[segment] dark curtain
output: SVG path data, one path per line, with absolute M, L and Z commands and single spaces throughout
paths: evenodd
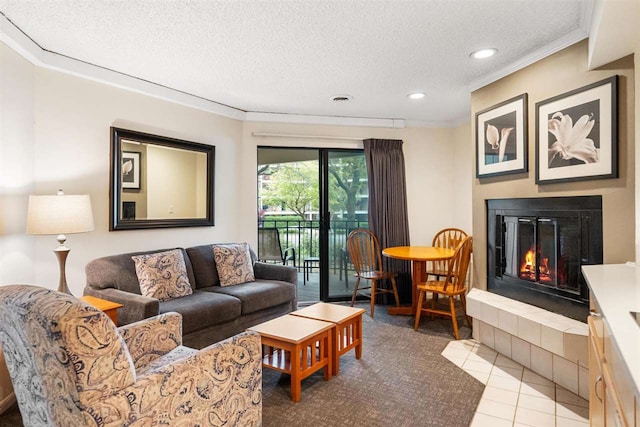
M 368 175 L 369 203 L 369 227 L 379 239 L 382 249 L 394 246 L 410 246 L 406 192 L 405 164 L 402 148 L 403 140 L 368 139 L 363 141 Z M 411 267 L 410 262 L 383 257 L 386 271 L 398 272 L 398 287 L 401 303 L 411 303 Z M 390 295 L 383 295 L 385 303 L 391 303 Z

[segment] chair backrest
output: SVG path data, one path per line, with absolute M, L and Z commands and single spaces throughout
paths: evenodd
M 263 261 L 274 261 L 283 262 L 283 255 L 278 228 L 258 228 L 258 260 Z
M 0 286 L 0 339 L 24 424 L 28 426 L 79 426 L 100 424 L 91 417 L 91 403 L 104 399 L 135 381 L 135 370 L 125 343 L 114 325 L 104 313 L 69 295 L 34 286 L 22 285 Z
M 347 238 L 347 248 L 351 259 L 357 274 L 359 275 L 363 273 L 382 269 L 380 244 L 376 236 L 370 230 L 360 228 L 352 231 Z
M 463 290 L 466 285 L 466 279 L 472 251 L 473 241 L 472 236 L 467 236 L 459 243 L 455 250 L 453 258 L 449 261 L 448 266 L 447 274 L 444 287 L 445 290 L 452 290 L 455 292 Z M 453 289 L 449 289 L 452 285 Z
M 455 228 L 446 228 L 439 231 L 434 237 L 432 242 L 432 246 L 453 249 L 455 249 L 464 238 L 467 237 L 467 233 L 461 229 Z M 448 261 L 435 261 L 433 264 L 433 271 L 446 271 L 448 267 Z

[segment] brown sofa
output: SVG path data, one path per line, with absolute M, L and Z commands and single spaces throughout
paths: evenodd
M 183 315 L 183 343 L 188 347 L 201 348 L 237 334 L 254 325 L 290 312 L 297 308 L 297 269 L 288 266 L 256 262 L 255 252 L 251 251 L 256 281 L 233 286 L 221 287 L 216 269 L 212 245 L 203 245 L 185 249 L 181 248 L 193 294 L 166 301 L 142 296 L 132 256 L 163 251 L 168 249 L 113 255 L 96 259 L 88 263 L 85 269 L 87 278 L 84 294 L 91 295 L 125 305 L 118 312 L 119 325 L 124 325 L 167 312 L 177 312 Z

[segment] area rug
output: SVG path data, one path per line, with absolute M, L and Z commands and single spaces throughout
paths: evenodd
M 339 427 L 346 426 L 397 426 L 469 426 L 485 386 L 440 355 L 453 338 L 451 322 L 445 319 L 423 319 L 417 332 L 413 330 L 413 316 L 388 316 L 385 306 L 377 306 L 374 320 L 367 313 L 363 317 L 363 331 L 364 341 L 362 358 L 357 361 L 353 350 L 341 358 L 340 373 L 329 381 L 324 381 L 321 371 L 303 380 L 300 403 L 293 403 L 290 398 L 289 376 L 267 369 L 263 369 L 263 423 L 264 427 L 305 426 Z M 22 425 L 19 410 L 15 406 L 0 416 L 0 427 L 18 427 Z M 471 330 L 461 326 L 460 339 L 470 338 Z M 360 304 L 362 308 L 368 310 L 368 304 Z
M 387 315 L 385 306 L 377 306 L 374 320 L 367 313 L 363 317 L 363 357 L 357 361 L 353 351 L 341 357 L 340 374 L 325 382 L 321 371 L 303 380 L 300 403 L 292 403 L 290 396 L 289 376 L 267 369 L 263 370 L 263 426 L 368 426 L 469 426 L 485 386 L 440 355 L 453 336 L 451 322 L 445 319 L 423 319 L 417 332 L 413 330 L 413 317 Z M 464 326 L 460 331 L 461 339 L 470 338 L 471 330 Z M 363 303 L 362 308 L 369 309 Z

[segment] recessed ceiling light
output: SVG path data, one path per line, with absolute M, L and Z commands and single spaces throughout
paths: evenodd
M 475 59 L 482 59 L 487 58 L 492 56 L 498 52 L 498 50 L 494 48 L 483 48 L 485 49 L 480 49 L 471 53 L 470 56 L 471 57 Z
M 339 102 L 344 102 L 352 100 L 354 98 L 350 95 L 345 94 L 341 94 L 339 95 L 335 95 L 330 98 L 332 101 Z
M 407 95 L 409 99 L 416 100 L 421 99 L 425 97 L 425 93 L 419 92 L 415 92 L 417 93 L 412 93 L 408 95 Z

